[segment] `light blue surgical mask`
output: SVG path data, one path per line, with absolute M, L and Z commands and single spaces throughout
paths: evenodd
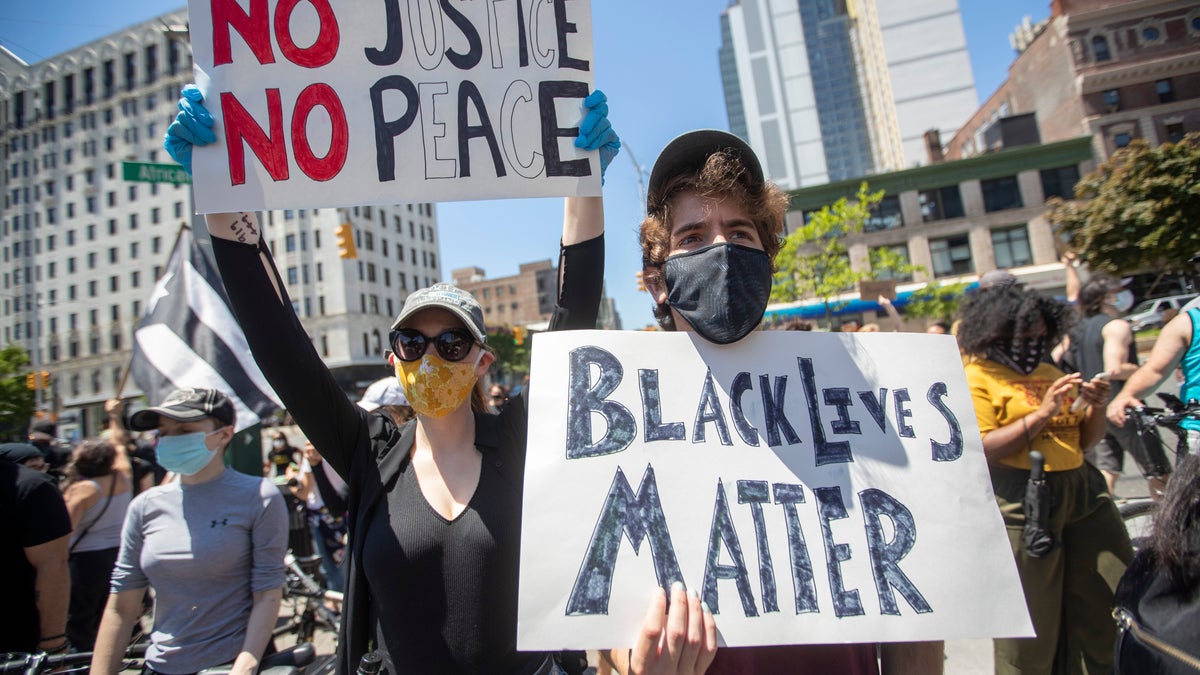
M 1131 291 L 1124 289 L 1116 293 L 1112 305 L 1118 312 L 1123 314 L 1129 311 L 1132 307 L 1134 303 L 1134 297 Z
M 209 463 L 219 450 L 209 449 L 206 444 L 207 435 L 218 433 L 219 429 L 212 432 L 196 432 L 177 435 L 160 436 L 156 447 L 157 461 L 164 469 L 185 476 L 190 476 L 200 471 Z

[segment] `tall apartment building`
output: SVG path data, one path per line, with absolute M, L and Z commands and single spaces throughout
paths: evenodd
M 1154 144 L 1181 139 L 1187 133 L 1200 131 L 1200 7 L 1192 0 L 1054 0 L 1049 20 L 1035 29 L 1032 39 L 1021 40 L 1024 48 L 1010 66 L 1007 79 L 947 142 L 945 155 L 952 159 L 988 152 L 1004 144 L 1003 124 L 1016 115 L 1035 115 L 1042 142 L 1053 142 L 1085 135 L 1093 137 L 1096 156 L 1101 160 L 1138 137 Z
M 179 10 L 136 25 L 32 65 L 0 47 L 0 327 L 3 344 L 17 344 L 29 352 L 35 368 L 53 373 L 52 389 L 42 394 L 48 405 L 64 414 L 64 424 L 93 432 L 105 400 L 115 394 L 131 353 L 132 335 L 181 225 L 192 222 L 189 186 L 123 181 L 122 161 L 169 162 L 160 140 L 175 113 L 180 88 L 192 79 L 190 45 L 169 27 L 186 23 L 186 11 Z M 263 214 L 265 233 L 304 324 L 318 350 L 348 392 L 386 372 L 382 360 L 389 325 L 409 292 L 440 279 L 436 212 L 430 203 L 393 206 L 270 212 Z M 354 227 L 358 259 L 340 259 L 334 237 L 335 227 L 348 222 Z M 122 390 L 126 396 L 139 394 L 131 381 Z
M 785 2 L 734 0 L 721 17 L 722 42 L 719 58 L 731 131 L 747 140 L 763 160 L 767 175 L 783 188 L 792 189 L 905 168 L 925 162 L 924 134 L 932 128 L 950 136 L 978 105 L 957 0 L 796 0 Z

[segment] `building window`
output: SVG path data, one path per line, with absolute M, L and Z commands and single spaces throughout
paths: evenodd
M 876 231 L 903 227 L 904 223 L 898 194 L 883 197 L 881 201 L 872 206 L 870 213 L 864 224 L 864 231 Z
M 1165 130 L 1167 141 L 1171 143 L 1177 143 L 1183 140 L 1185 133 L 1184 127 L 1182 123 L 1169 123 L 1165 125 Z
M 1155 85 L 1159 103 L 1169 103 L 1175 101 L 1175 95 L 1171 79 L 1157 80 Z
M 984 200 L 985 211 L 990 212 L 1023 207 L 1018 181 L 1015 175 L 980 181 Z
M 993 230 L 991 234 L 996 265 L 1000 268 L 1011 268 L 1032 264 L 1032 256 L 1029 243 L 1027 228 L 1024 224 L 1015 227 Z
M 298 268 L 294 266 L 287 267 L 287 283 L 290 285 L 294 285 L 298 283 Z
M 966 211 L 962 207 L 962 195 L 958 185 L 951 185 L 947 187 L 938 187 L 934 190 L 928 190 L 919 193 L 918 198 L 920 202 L 920 220 L 927 222 L 938 220 L 945 220 L 966 215 Z
M 1114 112 L 1120 109 L 1120 94 L 1118 89 L 1111 89 L 1109 90 L 1105 90 L 1102 95 L 1105 107 L 1108 112 Z
M 1153 21 L 1142 26 L 1139 32 L 1139 36 L 1142 44 L 1154 44 L 1161 43 L 1164 38 L 1162 27 Z
M 1111 60 L 1111 54 L 1106 37 L 1097 35 L 1092 38 L 1092 46 L 1095 62 L 1101 62 Z
M 1132 140 L 1132 135 L 1128 132 L 1121 132 L 1114 135 L 1113 140 L 1114 146 L 1117 148 L 1123 148 L 1129 146 Z
M 1044 196 L 1046 198 L 1057 197 L 1068 200 L 1074 198 L 1074 188 L 1080 177 L 1077 165 L 1071 165 L 1058 168 L 1042 170 L 1040 173 Z
M 952 237 L 930 240 L 930 250 L 934 273 L 935 277 L 940 277 L 970 273 L 974 270 L 971 254 L 968 234 L 963 234 Z

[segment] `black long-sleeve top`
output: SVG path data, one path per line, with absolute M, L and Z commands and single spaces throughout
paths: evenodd
M 367 413 L 349 401 L 317 354 L 284 292 L 284 285 L 265 245 L 252 246 L 214 238 L 214 251 L 231 304 L 258 365 L 304 433 L 349 485 L 348 505 L 351 516 L 347 591 L 339 644 L 338 673 L 353 673 L 365 652 L 380 648 L 390 673 L 525 673 L 546 656 L 515 651 L 520 520 L 527 416 L 523 400 L 517 398 L 498 415 L 476 414 L 476 447 L 484 454 L 479 483 L 463 514 L 447 522 L 424 501 L 409 461 L 416 423 L 398 427 L 386 413 Z M 560 291 L 550 330 L 594 328 L 597 317 L 603 277 L 603 236 L 560 249 Z

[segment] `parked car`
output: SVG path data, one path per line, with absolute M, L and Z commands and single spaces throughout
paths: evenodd
M 1198 296 L 1194 294 L 1183 294 L 1145 300 L 1133 307 L 1125 319 L 1130 322 L 1132 329 L 1136 332 L 1153 328 L 1162 328 L 1164 313 L 1169 309 L 1179 309 Z

